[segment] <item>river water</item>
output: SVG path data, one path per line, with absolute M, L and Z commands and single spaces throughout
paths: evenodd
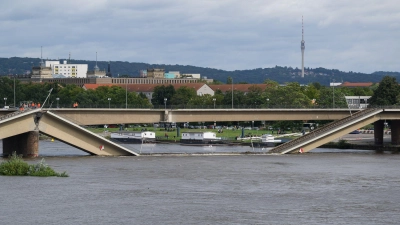
M 230 155 L 176 156 L 108 157 L 89 156 L 85 153 L 60 142 L 40 141 L 40 158 L 26 160 L 30 163 L 35 163 L 43 159 L 58 172 L 66 171 L 70 176 L 66 178 L 12 177 L 0 176 L 0 224 L 363 224 L 398 224 L 400 220 L 400 178 L 399 173 L 400 155 L 387 153 L 379 154 L 372 151 L 345 151 L 334 149 L 316 149 L 309 153 L 292 155 Z M 252 149 L 248 147 L 190 147 L 171 145 L 135 146 L 128 146 L 143 153 L 184 152 L 188 153 L 205 152 L 244 152 Z

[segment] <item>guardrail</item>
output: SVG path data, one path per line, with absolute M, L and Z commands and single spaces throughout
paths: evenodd
M 0 117 L 0 121 L 6 119 L 13 117 L 17 115 L 24 114 L 22 113 L 28 112 L 34 109 L 30 108 L 26 108 L 26 109 L 18 111 L 15 111 L 5 115 L 1 116 Z
M 214 107 L 213 105 L 157 105 L 153 106 L 143 105 L 139 105 L 127 104 L 129 105 L 121 104 L 111 104 L 110 106 L 105 104 L 93 104 L 91 105 L 79 105 L 76 108 L 91 108 L 112 109 L 158 109 L 165 109 L 169 110 L 184 109 L 337 109 L 350 110 L 346 107 L 334 107 L 336 108 L 328 107 L 315 106 L 309 107 L 298 106 L 282 105 L 271 106 L 259 105 L 234 105 L 233 107 L 230 105 L 219 105 Z M 59 104 L 59 106 L 54 106 L 54 102 L 49 109 L 66 108 L 75 108 L 70 105 Z M 353 111 L 362 110 L 360 109 L 350 109 Z

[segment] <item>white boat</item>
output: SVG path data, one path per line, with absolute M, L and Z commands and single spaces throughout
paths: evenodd
M 110 137 L 112 141 L 113 140 L 121 142 L 134 143 L 153 143 L 156 141 L 155 132 L 147 131 L 119 131 L 117 132 L 112 132 Z
M 182 137 L 181 135 L 180 143 L 184 145 L 205 145 L 222 144 L 226 144 L 228 143 L 220 138 L 222 137 L 216 137 L 216 133 L 212 132 L 182 132 Z
M 253 147 L 273 147 L 280 144 L 284 143 L 286 140 L 284 141 L 280 139 L 274 139 L 276 138 L 272 135 L 268 134 L 265 134 L 261 136 L 261 141 L 257 142 L 252 142 L 251 145 Z

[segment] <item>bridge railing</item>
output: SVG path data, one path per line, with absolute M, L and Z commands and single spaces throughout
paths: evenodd
M 16 111 L 10 113 L 2 116 L 0 116 L 0 121 L 5 119 L 10 118 L 23 113 L 28 112 L 34 109 L 30 108 L 25 108 L 24 110 Z
M 332 109 L 332 107 L 314 106 L 305 107 L 305 106 L 280 105 L 271 106 L 261 105 L 246 105 L 242 104 L 233 106 L 231 105 L 216 105 L 214 108 L 214 105 L 165 105 L 157 105 L 151 106 L 147 105 L 143 105 L 127 104 L 129 105 L 121 104 L 87 104 L 85 105 L 81 104 L 76 108 L 91 108 L 114 109 L 126 109 L 124 108 L 133 109 L 166 109 L 170 110 L 181 109 Z M 72 105 L 59 104 L 57 108 L 73 108 Z M 56 109 L 57 107 L 54 102 L 50 108 Z M 335 107 L 335 109 L 349 109 L 346 107 Z
M 279 153 L 285 150 L 285 149 L 289 149 L 300 144 L 312 139 L 320 136 L 335 128 L 345 124 L 351 121 L 353 121 L 364 116 L 372 113 L 380 109 L 373 108 L 369 108 L 369 109 L 362 110 L 355 113 L 348 117 L 344 118 L 340 120 L 334 121 L 324 126 L 314 130 L 310 132 L 305 135 L 280 145 L 270 150 L 270 153 Z

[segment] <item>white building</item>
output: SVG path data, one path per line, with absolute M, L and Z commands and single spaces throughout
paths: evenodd
M 67 64 L 66 60 L 65 59 L 61 65 L 59 61 L 47 61 L 45 62 L 45 66 L 51 68 L 53 77 L 61 75 L 67 78 L 85 78 L 87 77 L 88 65 L 86 64 Z
M 369 104 L 368 102 L 371 97 L 372 96 L 345 96 L 345 98 L 347 102 L 349 108 L 358 108 L 360 109 L 367 108 Z
M 182 74 L 181 77 L 184 78 L 189 78 L 200 79 L 201 77 L 201 75 L 199 74 Z

